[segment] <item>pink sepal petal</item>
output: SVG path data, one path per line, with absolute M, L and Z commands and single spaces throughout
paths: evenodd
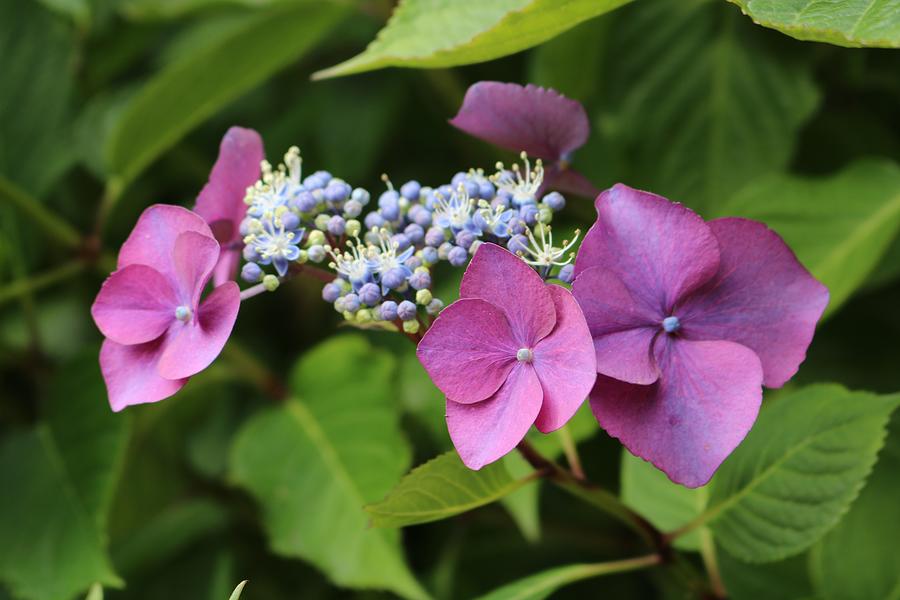
M 172 260 L 179 285 L 179 291 L 181 298 L 181 302 L 190 307 L 192 311 L 196 310 L 203 291 L 217 262 L 220 248 L 218 242 L 211 237 L 194 232 L 186 232 L 181 234 L 176 238 L 173 251 Z
M 719 247 L 717 239 L 702 218 L 688 208 L 657 195 L 637 190 L 621 184 L 617 184 L 597 197 L 598 220 L 588 232 L 578 252 L 575 269 L 576 276 L 587 268 L 601 266 L 613 271 L 644 305 L 657 307 L 660 312 L 669 313 L 678 301 L 714 276 L 719 266 Z
M 131 264 L 141 264 L 149 266 L 175 281 L 172 256 L 176 238 L 182 233 L 190 231 L 212 237 L 212 233 L 203 218 L 183 207 L 161 204 L 157 204 L 146 209 L 141 215 L 133 230 L 120 249 L 118 260 L 118 269 Z
M 764 384 L 768 387 L 780 387 L 795 374 L 803 361 L 819 320 L 828 304 L 829 294 L 827 288 L 815 279 L 797 259 L 792 251 L 777 234 L 762 223 L 738 218 L 712 220 L 708 224 L 720 243 L 720 267 L 713 279 L 696 293 L 686 299 L 677 311 L 682 323 L 681 335 L 689 339 L 721 339 L 734 341 L 750 348 L 760 357 L 765 375 Z
M 117 412 L 129 406 L 160 401 L 175 394 L 187 383 L 187 379 L 172 380 L 163 378 L 158 374 L 157 366 L 165 336 L 144 344 L 126 345 L 119 344 L 109 339 L 104 340 L 100 353 L 100 366 L 107 387 L 109 403 L 113 411 Z
M 538 274 L 520 258 L 507 250 L 491 243 L 484 243 L 479 246 L 461 281 L 460 294 L 462 298 L 480 298 L 501 309 L 508 319 L 515 340 L 519 347 L 531 348 L 554 328 L 556 317 L 556 310 L 546 285 Z
M 436 386 L 452 401 L 465 404 L 482 401 L 494 394 L 506 379 L 513 367 L 518 347 L 514 341 L 508 321 L 502 311 L 484 300 L 473 298 L 458 300 L 444 309 L 426 333 L 417 348 L 417 356 Z
M 470 86 L 458 113 L 449 123 L 471 135 L 501 147 L 517 152 L 522 151 L 539 158 L 555 161 L 584 144 L 590 131 L 590 124 L 583 106 L 577 101 L 567 98 L 553 90 L 531 85 L 483 81 Z
M 246 189 L 254 184 L 260 177 L 260 165 L 265 156 L 262 139 L 256 131 L 234 126 L 227 131 L 221 142 L 218 158 L 212 169 L 208 182 L 200 192 L 194 209 L 210 226 L 214 235 L 223 248 L 214 276 L 215 286 L 235 277 L 240 256 L 241 238 L 239 232 L 239 226 L 246 212 L 244 200 Z
M 112 273 L 103 284 L 91 308 L 92 317 L 103 335 L 121 344 L 141 344 L 160 337 L 175 318 L 175 309 L 179 302 L 175 291 L 167 278 L 153 268 L 144 265 L 132 264 Z
M 240 307 L 240 291 L 236 282 L 226 282 L 214 290 L 203 302 L 194 318 L 187 322 L 175 321 L 170 328 L 163 352 L 159 360 L 158 372 L 161 377 L 174 380 L 189 377 L 207 368 L 219 354 L 230 336 Z
M 516 363 L 506 381 L 492 397 L 474 404 L 462 404 L 447 400 L 446 419 L 451 439 L 464 464 L 471 469 L 477 470 L 497 460 L 512 450 L 525 436 L 539 414 L 542 402 L 541 386 L 533 367 L 525 363 Z
M 633 454 L 647 460 L 666 473 L 674 482 L 690 487 L 698 487 L 707 483 L 721 463 L 745 437 L 757 417 L 762 397 L 762 367 L 756 353 L 745 347 L 729 341 L 694 341 L 665 337 L 657 341 L 655 354 L 662 373 L 658 382 L 648 386 L 633 385 L 600 375 L 590 397 L 592 411 L 600 424 L 610 435 L 619 439 Z
M 543 402 L 535 424 L 541 432 L 546 433 L 560 428 L 569 421 L 586 399 L 594 384 L 596 377 L 596 362 L 594 358 L 592 338 L 584 317 L 575 299 L 569 291 L 559 286 L 548 285 L 557 312 L 556 325 L 553 331 L 535 346 L 533 364 L 543 392 Z

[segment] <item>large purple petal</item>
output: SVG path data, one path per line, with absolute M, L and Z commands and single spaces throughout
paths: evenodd
M 182 207 L 171 205 L 157 204 L 148 208 L 143 212 L 131 233 L 121 248 L 118 257 L 118 269 L 131 264 L 141 264 L 149 266 L 175 281 L 176 279 L 173 266 L 172 255 L 177 237 L 182 233 L 190 231 L 212 237 L 212 233 L 204 220 L 198 215 Z
M 195 311 L 198 307 L 201 295 L 217 262 L 219 254 L 219 244 L 211 237 L 190 231 L 180 234 L 175 241 L 172 257 L 176 278 L 179 288 L 180 301 Z
M 667 336 L 656 343 L 656 356 L 662 372 L 659 381 L 649 386 L 639 386 L 600 376 L 591 394 L 591 407 L 600 425 L 611 435 L 617 438 L 634 454 L 651 462 L 677 483 L 696 488 L 707 483 L 721 463 L 743 439 L 756 419 L 762 398 L 762 365 L 753 351 L 736 343 L 724 341 L 690 341 Z
M 481 298 L 501 309 L 508 319 L 515 341 L 522 347 L 532 347 L 553 329 L 556 319 L 556 309 L 547 287 L 539 275 L 520 258 L 505 249 L 491 243 L 484 243 L 479 246 L 461 281 L 460 294 L 462 298 Z
M 506 381 L 494 395 L 486 400 L 472 404 L 461 404 L 447 400 L 446 417 L 450 436 L 464 464 L 475 471 L 497 460 L 512 450 L 524 437 L 536 419 L 541 408 L 543 394 L 540 383 L 533 367 L 526 363 L 516 363 Z
M 175 318 L 175 309 L 178 304 L 178 299 L 169 280 L 155 269 L 144 265 L 132 264 L 112 273 L 103 284 L 91 308 L 92 317 L 103 335 L 121 344 L 139 344 L 154 340 L 164 333 Z
M 162 378 L 156 370 L 165 336 L 144 344 L 122 345 L 108 339 L 104 341 L 100 353 L 100 366 L 107 388 L 109 400 L 112 410 L 117 412 L 128 406 L 159 401 L 173 395 L 187 383 L 187 379 L 172 380 Z
M 686 299 L 675 311 L 682 322 L 681 334 L 688 339 L 721 339 L 734 341 L 752 349 L 760 357 L 765 375 L 764 384 L 769 387 L 780 387 L 797 372 L 813 336 L 816 325 L 828 302 L 828 290 L 807 271 L 780 237 L 761 223 L 738 218 L 712 220 L 708 225 L 719 240 L 721 260 L 718 273 L 708 284 Z
M 593 339 L 598 372 L 626 382 L 647 385 L 657 380 L 658 372 L 651 350 L 653 339 L 661 330 L 660 324 L 664 316 L 637 299 L 614 272 L 605 267 L 592 267 L 582 271 L 573 283 L 573 293 L 583 311 Z
M 618 184 L 600 195 L 596 202 L 598 219 L 588 232 L 579 250 L 575 268 L 576 275 L 590 267 L 601 266 L 613 271 L 646 306 L 656 306 L 661 313 L 668 313 L 680 299 L 710 279 L 717 272 L 719 261 L 718 241 L 701 217 L 682 205 L 671 202 L 660 196 Z
M 260 164 L 264 157 L 263 141 L 256 131 L 239 127 L 231 127 L 221 141 L 219 155 L 212 169 L 208 182 L 200 192 L 194 209 L 210 226 L 217 240 L 224 247 L 214 276 L 216 286 L 236 275 L 241 243 L 239 227 L 247 208 L 244 200 L 246 189 L 254 184 L 260 177 Z
M 159 360 L 158 371 L 163 378 L 175 380 L 192 376 L 208 367 L 219 354 L 230 336 L 240 307 L 240 291 L 236 282 L 227 282 L 216 288 L 203 302 L 194 317 L 187 322 L 175 321 L 171 327 Z
M 500 309 L 481 299 L 461 299 L 445 308 L 434 322 L 418 345 L 417 356 L 436 386 L 452 401 L 465 404 L 482 401 L 494 394 L 506 379 L 516 360 L 517 345 L 513 339 L 509 324 L 504 314 Z
M 523 86 L 516 84 L 487 81 L 476 83 L 467 90 L 460 112 L 449 122 L 454 126 L 476 137 L 515 152 L 524 151 L 531 155 L 550 161 L 555 161 L 584 144 L 590 131 L 589 121 L 582 105 L 552 90 L 531 85 Z
M 533 364 L 543 391 L 543 403 L 535 424 L 539 430 L 545 433 L 558 429 L 567 423 L 586 399 L 595 382 L 597 369 L 590 332 L 581 310 L 571 292 L 559 286 L 551 284 L 548 288 L 554 301 L 557 313 L 556 325 L 553 331 L 535 346 Z

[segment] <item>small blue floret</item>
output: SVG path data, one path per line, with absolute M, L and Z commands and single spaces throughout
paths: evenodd
M 675 316 L 670 316 L 663 319 L 662 324 L 663 329 L 668 333 L 673 333 L 680 329 L 680 323 L 679 319 Z

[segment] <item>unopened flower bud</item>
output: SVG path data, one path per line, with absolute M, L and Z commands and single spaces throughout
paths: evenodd
M 280 283 L 279 279 L 274 275 L 270 274 L 266 274 L 263 278 L 262 282 L 265 289 L 270 292 L 273 292 L 279 287 Z

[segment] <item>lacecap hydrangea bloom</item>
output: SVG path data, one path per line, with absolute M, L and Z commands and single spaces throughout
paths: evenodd
M 519 257 L 496 245 L 488 243 L 480 246 L 462 278 L 459 300 L 444 309 L 418 344 L 417 356 L 435 384 L 446 396 L 446 417 L 450 436 L 462 460 L 469 468 L 476 469 L 497 460 L 510 451 L 522 440 L 533 424 L 544 433 L 561 428 L 575 413 L 593 386 L 596 376 L 596 364 L 590 332 L 584 317 L 571 293 L 561 286 L 549 284 Z
M 120 250 L 116 270 L 105 281 L 91 309 L 95 323 L 106 338 L 100 351 L 100 364 L 112 409 L 117 412 L 127 406 L 158 401 L 174 394 L 186 384 L 188 378 L 206 368 L 219 355 L 231 332 L 240 306 L 240 293 L 236 282 L 227 281 L 215 288 L 205 299 L 200 299 L 220 259 L 220 246 L 206 222 L 197 214 L 179 206 L 155 205 L 145 210 Z
M 590 396 L 590 405 L 600 425 L 636 455 L 654 464 L 676 482 L 693 488 L 704 484 L 745 436 L 758 416 L 763 386 L 780 387 L 796 373 L 828 301 L 828 290 L 810 275 L 779 236 L 761 223 L 739 218 L 722 218 L 707 222 L 686 207 L 620 184 L 602 193 L 596 201 L 597 221 L 586 235 L 576 259 L 573 293 L 583 310 L 592 334 L 599 376 Z

